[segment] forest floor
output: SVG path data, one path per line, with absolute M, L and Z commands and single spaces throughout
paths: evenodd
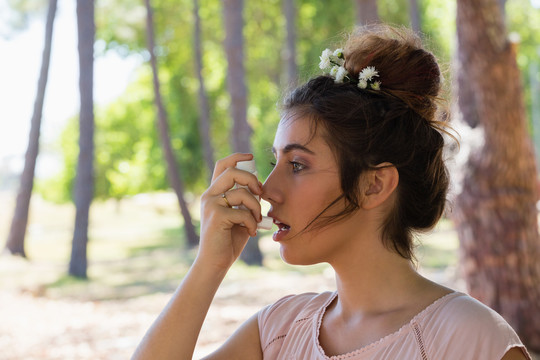
M 37 198 L 33 199 L 26 246 L 29 260 L 4 254 L 0 255 L 0 360 L 63 359 L 128 359 L 150 325 L 165 305 L 195 256 L 195 250 L 183 251 L 183 237 L 180 219 L 174 198 L 169 194 L 139 195 L 118 203 L 113 201 L 95 202 L 92 207 L 90 237 L 88 248 L 89 267 L 87 280 L 79 280 L 66 275 L 69 258 L 74 212 L 72 205 L 55 205 Z M 335 289 L 333 270 L 326 265 L 299 267 L 288 266 L 279 259 L 278 246 L 271 239 L 268 233 L 263 233 L 259 244 L 265 258 L 263 267 L 252 267 L 239 263 L 234 265 L 219 290 L 209 312 L 194 357 L 199 358 L 216 348 L 245 320 L 262 307 L 290 293 L 315 292 Z M 420 271 L 431 279 L 459 290 L 464 290 L 464 285 L 458 274 L 457 236 L 449 221 L 442 221 L 432 233 L 421 237 L 417 251 Z M 10 194 L 0 194 L 0 239 L 6 238 L 14 199 Z

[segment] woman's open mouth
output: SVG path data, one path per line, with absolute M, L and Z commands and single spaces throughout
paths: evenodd
M 278 242 L 284 239 L 284 238 L 288 233 L 290 230 L 290 226 L 275 219 L 274 220 L 274 225 L 275 223 L 277 227 L 278 225 L 278 229 L 273 235 L 273 240 Z

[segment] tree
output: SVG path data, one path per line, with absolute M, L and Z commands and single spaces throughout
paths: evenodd
M 287 71 L 287 85 L 293 85 L 297 82 L 298 76 L 296 57 L 296 18 L 296 13 L 295 0 L 283 0 L 283 11 L 285 16 L 286 26 L 286 45 L 283 53 Z
M 199 0 L 193 0 L 194 28 L 194 45 L 196 69 L 199 85 L 198 94 L 200 115 L 198 123 L 199 125 L 199 133 L 203 149 L 204 158 L 208 169 L 208 178 L 211 180 L 214 166 L 214 152 L 210 135 L 210 109 L 203 78 L 203 69 L 201 43 L 201 20 L 199 14 Z
M 235 152 L 252 152 L 250 140 L 252 131 L 247 121 L 247 92 L 245 84 L 243 34 L 243 0 L 223 0 L 225 32 L 225 39 L 224 44 L 228 64 L 227 71 L 227 87 L 231 102 L 230 110 L 233 121 L 232 137 L 232 147 Z M 241 255 L 241 259 L 249 264 L 262 264 L 262 254 L 258 245 L 258 237 L 257 237 L 248 242 L 244 250 Z
M 422 29 L 421 28 L 421 21 L 420 12 L 418 4 L 418 0 L 409 0 L 409 7 L 410 21 L 412 29 L 417 33 L 420 33 Z
M 39 140 L 43 106 L 48 76 L 49 67 L 52 42 L 53 28 L 57 5 L 57 0 L 50 0 L 48 10 L 45 29 L 45 38 L 44 47 L 42 55 L 42 61 L 36 97 L 35 100 L 27 149 L 25 157 L 25 163 L 21 177 L 16 203 L 15 209 L 7 242 L 6 247 L 12 254 L 26 257 L 25 249 L 24 245 L 31 197 L 33 187 L 36 162 L 39 151 Z
M 459 70 L 462 74 L 458 86 L 460 110 L 464 119 L 471 117 L 478 124 L 477 129 L 483 132 L 484 142 L 471 152 L 467 160 L 461 192 L 456 199 L 455 220 L 461 246 L 461 265 L 471 295 L 493 308 L 508 320 L 531 351 L 540 351 L 540 243 L 538 231 L 536 203 L 538 197 L 536 183 L 537 172 L 532 144 L 528 134 L 519 69 L 516 62 L 516 49 L 507 39 L 504 17 L 497 0 L 480 0 L 473 3 L 466 0 L 457 0 L 457 28 L 459 52 Z
M 366 25 L 376 23 L 381 21 L 378 15 L 377 0 L 356 0 L 357 20 L 357 25 Z
M 187 204 L 184 198 L 184 186 L 180 176 L 180 170 L 177 164 L 170 140 L 167 114 L 161 96 L 158 68 L 155 53 L 155 49 L 153 11 L 149 0 L 145 0 L 147 15 L 146 19 L 147 39 L 147 44 L 150 55 L 150 61 L 153 77 L 154 99 L 158 114 L 157 119 L 161 142 L 165 159 L 167 164 L 167 171 L 170 184 L 176 194 L 181 212 L 184 219 L 184 229 L 186 233 L 187 244 L 192 247 L 197 245 L 199 240 L 194 228 Z
M 94 155 L 94 115 L 93 102 L 94 42 L 95 34 L 94 11 L 94 0 L 77 0 L 77 18 L 78 38 L 80 107 L 79 123 L 80 127 L 79 134 L 79 152 L 74 192 L 76 210 L 75 223 L 71 255 L 69 266 L 69 274 L 81 278 L 87 278 L 87 253 L 89 213 L 93 196 L 94 184 L 94 169 L 93 165 Z

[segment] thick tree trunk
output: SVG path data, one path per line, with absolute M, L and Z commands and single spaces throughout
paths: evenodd
M 411 28 L 417 33 L 421 33 L 422 29 L 421 28 L 421 17 L 419 8 L 418 4 L 418 0 L 409 0 L 409 12 L 410 16 Z
M 208 179 L 211 180 L 214 167 L 214 150 L 211 142 L 210 127 L 210 108 L 204 84 L 202 56 L 201 43 L 201 23 L 199 13 L 199 0 L 194 0 L 194 10 L 193 8 L 195 22 L 194 31 L 194 44 L 196 65 L 197 75 L 199 83 L 199 89 L 198 94 L 200 114 L 199 121 L 199 129 L 200 137 L 203 148 L 203 153 L 208 172 Z
M 25 156 L 25 162 L 20 182 L 15 209 L 7 242 L 5 247 L 14 255 L 19 255 L 26 258 L 25 247 L 25 237 L 28 219 L 29 208 L 33 186 L 34 177 L 36 162 L 39 151 L 39 140 L 43 106 L 48 76 L 51 50 L 54 21 L 57 7 L 57 0 L 50 0 L 48 10 L 45 29 L 45 41 L 43 50 L 41 67 L 37 90 L 31 122 L 28 144 Z
M 231 101 L 231 116 L 233 120 L 232 139 L 232 147 L 235 152 L 251 152 L 251 146 L 250 142 L 252 131 L 247 121 L 247 92 L 245 83 L 243 37 L 243 0 L 223 0 L 225 32 L 225 40 L 224 45 L 228 63 L 227 72 L 227 86 Z M 249 241 L 241 255 L 241 259 L 249 264 L 258 265 L 262 265 L 262 256 L 258 244 L 258 236 Z
M 81 278 L 87 278 L 87 253 L 89 212 L 93 194 L 94 181 L 93 176 L 94 141 L 93 83 L 94 52 L 93 51 L 95 34 L 94 11 L 94 0 L 77 0 L 77 16 L 79 61 L 80 119 L 79 152 L 75 185 L 75 198 L 76 214 L 71 256 L 69 267 L 69 274 Z
M 283 54 L 283 59 L 286 65 L 287 73 L 287 86 L 293 86 L 297 83 L 298 77 L 296 58 L 296 11 L 295 0 L 283 0 L 283 7 L 286 23 L 286 42 Z
M 168 176 L 170 184 L 175 192 L 184 221 L 184 227 L 188 246 L 193 247 L 198 244 L 199 238 L 195 231 L 190 213 L 186 202 L 184 198 L 184 186 L 180 176 L 180 171 L 172 147 L 169 134 L 169 130 L 167 114 L 161 96 L 158 69 L 154 50 L 155 44 L 153 26 L 153 12 L 151 7 L 150 0 L 145 0 L 147 12 L 147 44 L 150 55 L 150 63 L 152 68 L 155 103 L 158 113 L 158 125 L 161 142 L 164 155 L 167 165 Z
M 243 33 L 243 0 L 224 0 L 223 4 L 224 8 L 225 38 L 225 50 L 228 63 L 227 72 L 227 86 L 231 101 L 230 111 L 233 122 L 232 137 L 232 147 L 235 152 L 251 152 L 251 146 L 250 142 L 252 130 L 247 122 L 247 91 L 245 83 Z
M 461 264 L 470 293 L 506 318 L 530 350 L 540 351 L 540 240 L 538 232 L 536 203 L 537 197 L 536 180 L 537 174 L 533 149 L 527 129 L 520 75 L 515 58 L 515 51 L 507 39 L 503 16 L 498 0 L 480 0 L 473 2 L 466 0 L 458 0 L 457 21 L 460 69 L 463 73 L 458 87 L 463 116 L 476 113 L 479 126 L 484 132 L 485 140 L 478 152 L 471 152 L 466 166 L 462 192 L 456 200 L 455 219 L 461 245 Z M 476 95 L 472 98 L 466 97 L 471 93 Z
M 357 13 L 357 25 L 367 25 L 376 23 L 381 22 L 378 13 L 377 0 L 355 0 Z

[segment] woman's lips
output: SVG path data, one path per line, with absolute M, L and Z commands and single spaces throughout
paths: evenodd
M 287 234 L 288 234 L 290 230 L 290 226 L 284 223 L 283 223 L 276 219 L 274 219 L 274 224 L 278 225 L 278 229 L 273 235 L 273 240 L 278 242 L 284 239 Z

